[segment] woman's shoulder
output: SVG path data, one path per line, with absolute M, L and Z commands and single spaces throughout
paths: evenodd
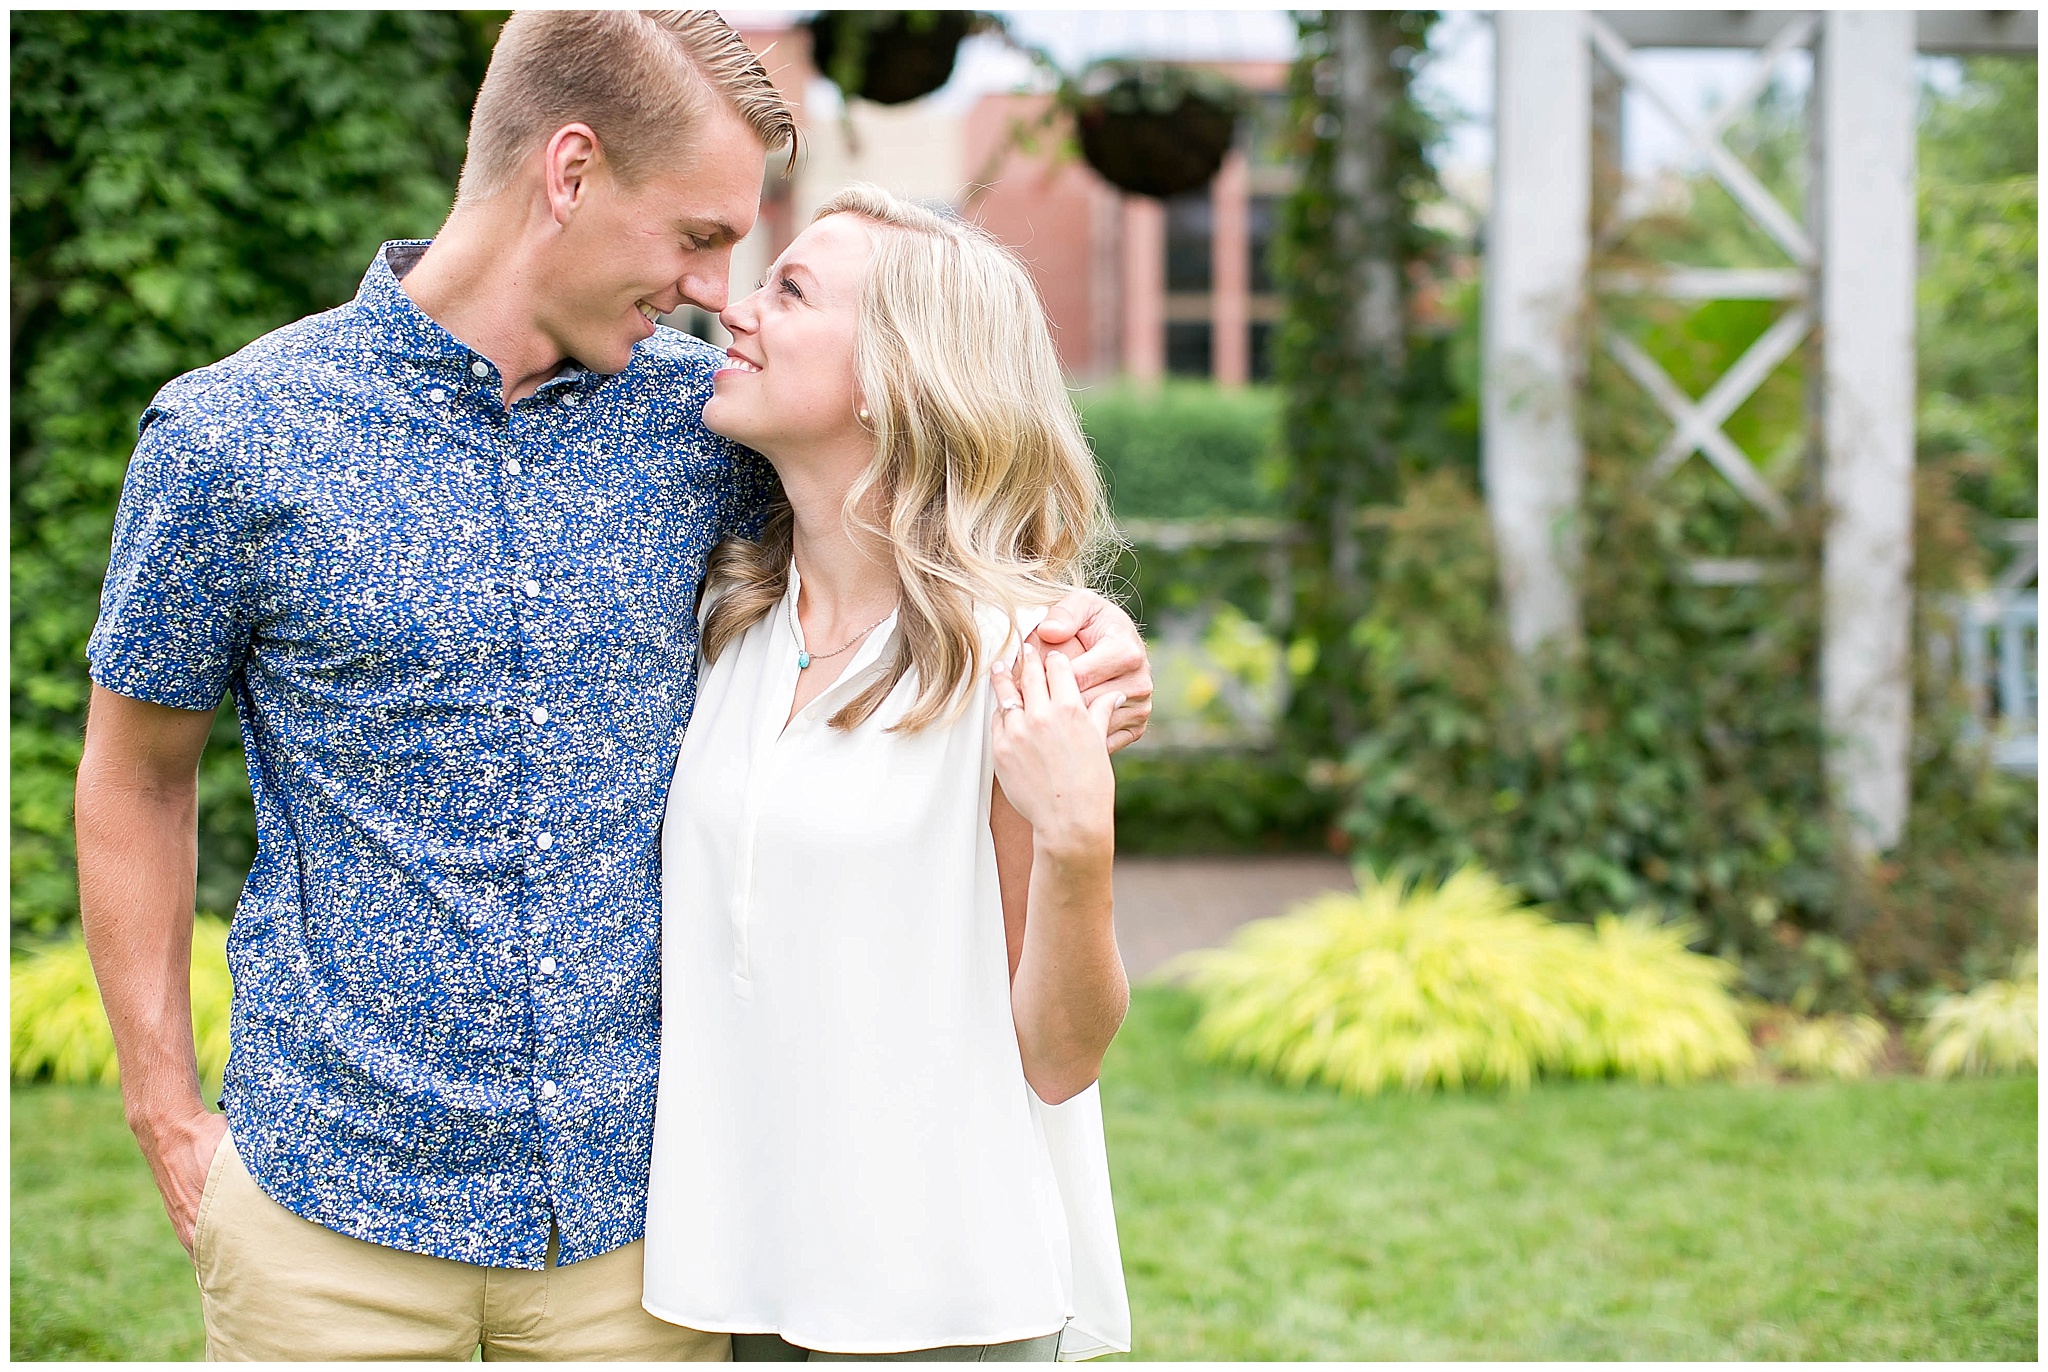
M 991 603 L 976 603 L 974 613 L 985 660 L 992 662 L 1007 661 L 1015 655 L 1022 643 L 1046 618 L 1055 602 L 1047 601 L 1043 603 L 1024 603 L 1012 610 Z

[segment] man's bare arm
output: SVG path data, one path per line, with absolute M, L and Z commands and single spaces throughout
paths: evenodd
M 151 1168 L 178 1237 L 189 1248 L 205 1177 L 227 1126 L 203 1104 L 194 1047 L 189 984 L 197 850 L 197 769 L 214 713 L 171 708 L 127 698 L 94 686 L 77 785 L 75 809 L 82 927 L 118 1054 L 127 1119 Z

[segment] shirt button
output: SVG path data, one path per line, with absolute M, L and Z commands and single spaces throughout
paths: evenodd
M 554 841 L 551 833 L 544 831 L 537 835 L 535 842 L 536 847 L 542 850 L 546 850 L 552 847 Z
M 529 598 L 536 598 L 540 592 L 540 584 L 537 580 L 529 579 L 522 583 L 523 593 Z
M 536 705 L 529 712 L 529 716 L 536 725 L 545 724 L 549 718 L 548 713 L 544 707 Z
M 428 393 L 430 400 L 436 403 L 440 403 L 445 401 L 447 397 L 446 391 L 440 387 L 431 388 Z
M 539 963 L 539 969 L 543 975 L 553 976 L 557 969 L 557 961 L 551 956 L 542 958 Z
M 483 360 L 476 360 L 472 362 L 470 370 L 474 376 L 480 379 L 488 377 L 489 373 L 489 366 Z
M 514 458 L 508 460 L 505 465 L 506 471 L 511 475 L 516 476 L 520 475 L 523 469 L 521 462 L 518 459 Z
M 545 1080 L 540 1083 L 539 1094 L 544 1099 L 553 1099 L 560 1091 L 555 1082 Z
M 575 392 L 566 392 L 563 396 L 563 403 L 568 406 L 573 407 L 580 403 L 580 398 Z

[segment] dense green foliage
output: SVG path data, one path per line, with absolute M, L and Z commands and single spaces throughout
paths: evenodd
M 1922 123 L 1919 164 L 1924 265 L 1919 286 L 1920 436 L 1923 457 L 1949 457 L 1961 471 L 1960 493 L 1978 510 L 2004 518 L 2035 518 L 2038 510 L 2038 62 L 2032 58 L 1974 58 L 1965 65 L 1966 83 L 1952 95 L 1932 98 Z
M 1340 798 L 1330 791 L 1310 786 L 1286 759 L 1265 753 L 1222 751 L 1159 753 L 1144 748 L 1115 758 L 1117 849 L 1122 854 L 1191 854 L 1324 849 Z
M 1371 600 L 1355 520 L 1359 511 L 1397 499 L 1404 474 L 1471 454 L 1471 435 L 1458 432 L 1459 398 L 1449 379 L 1449 331 L 1419 327 L 1406 307 L 1413 281 L 1430 273 L 1449 245 L 1423 224 L 1417 208 L 1437 195 L 1435 171 L 1424 153 L 1440 132 L 1428 113 L 1406 93 L 1436 16 L 1426 11 L 1377 12 L 1363 19 L 1377 86 L 1388 96 L 1372 109 L 1346 112 L 1330 13 L 1304 10 L 1298 17 L 1301 47 L 1291 78 L 1292 119 L 1302 177 L 1287 201 L 1275 251 L 1285 309 L 1275 342 L 1276 371 L 1286 394 L 1283 423 L 1287 457 L 1286 507 L 1303 535 L 1296 547 L 1295 635 L 1315 645 L 1290 706 L 1289 732 L 1295 748 L 1323 754 L 1353 737 L 1362 723 L 1357 695 L 1363 667 L 1350 628 Z M 1404 337 L 1392 356 L 1361 335 L 1359 302 L 1375 289 L 1396 295 Z M 1348 186 L 1339 166 L 1343 148 L 1370 147 L 1368 186 Z
M 1543 1084 L 1525 1094 L 1357 1099 L 1198 1065 L 1183 1051 L 1197 1003 L 1183 992 L 1142 986 L 1103 1072 L 1104 1115 L 1138 1360 L 1405 1359 L 2031 1359 L 2037 1344 L 2037 1089 L 2034 1080 L 1932 1082 L 1911 1078 L 1776 1088 L 1712 1084 L 1676 1089 L 1598 1082 Z M 110 1088 L 30 1086 L 12 1092 L 12 1355 L 17 1359 L 191 1359 L 200 1355 L 200 1310 L 191 1275 Z
M 1754 1060 L 1749 1038 L 1727 986 L 1736 969 L 1685 949 L 1689 930 L 1644 919 L 1603 917 L 1594 928 L 1552 921 L 1522 905 L 1514 893 L 1480 870 L 1464 868 L 1437 885 L 1365 875 L 1356 894 L 1331 893 L 1288 914 L 1243 926 L 1227 947 L 1188 954 L 1179 963 L 1204 1005 L 1193 1043 L 1210 1060 L 1248 1065 L 1294 1085 L 1315 1080 L 1358 1095 L 1495 1085 L 1524 1089 L 1539 1076 L 1622 1076 L 1646 1082 L 1685 1082 L 1728 1074 Z
M 12 927 L 16 936 L 47 934 L 76 916 L 69 803 L 88 690 L 83 659 L 107 556 L 112 513 L 139 416 L 151 395 L 173 376 L 224 357 L 269 329 L 346 300 L 381 240 L 431 235 L 447 209 L 462 154 L 468 109 L 488 55 L 492 16 L 443 12 L 17 12 L 11 17 L 12 569 Z M 253 855 L 253 826 L 236 728 L 224 713 L 202 763 L 200 907 L 226 914 Z

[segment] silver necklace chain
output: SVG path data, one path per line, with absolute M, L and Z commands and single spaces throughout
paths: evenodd
M 798 645 L 799 670 L 803 670 L 814 662 L 835 657 L 848 651 L 895 613 L 894 607 L 889 613 L 855 635 L 840 647 L 829 652 L 813 654 L 806 649 L 804 635 L 797 613 L 796 597 L 791 596 L 789 616 L 793 635 Z

